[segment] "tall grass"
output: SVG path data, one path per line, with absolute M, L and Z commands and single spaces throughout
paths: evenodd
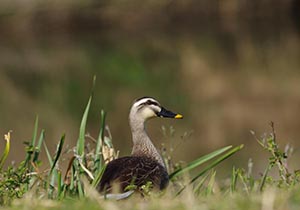
M 62 170 L 58 164 L 63 157 L 62 153 L 64 145 L 65 134 L 63 134 L 57 145 L 57 148 L 54 155 L 51 155 L 45 142 L 45 132 L 43 129 L 38 135 L 38 116 L 35 121 L 31 141 L 26 143 L 26 156 L 24 161 L 20 163 L 18 167 L 11 166 L 6 170 L 7 176 L 1 176 L 0 182 L 3 184 L 13 178 L 9 172 L 17 173 L 20 177 L 24 177 L 25 181 L 16 179 L 14 181 L 20 185 L 22 190 L 18 195 L 4 197 L 5 193 L 11 193 L 12 189 L 3 189 L 2 204 L 10 203 L 14 198 L 22 197 L 25 193 L 32 192 L 36 193 L 41 197 L 57 200 L 73 197 L 84 198 L 86 193 L 85 191 L 86 185 L 97 186 L 105 169 L 105 165 L 108 161 L 117 157 L 117 153 L 113 147 L 112 140 L 110 135 L 105 135 L 106 127 L 105 122 L 106 114 L 102 109 L 100 117 L 100 126 L 98 138 L 95 141 L 94 149 L 87 151 L 86 137 L 95 138 L 86 135 L 86 130 L 88 115 L 92 100 L 92 96 L 90 96 L 83 115 L 79 130 L 79 136 L 75 147 L 73 150 L 74 154 L 69 163 L 65 176 L 62 175 Z M 173 183 L 177 184 L 185 174 L 210 161 L 212 161 L 185 185 L 182 186 L 178 193 L 184 191 L 187 185 L 191 185 L 204 174 L 242 148 L 242 146 L 236 147 L 229 146 L 217 150 L 195 160 L 182 167 L 177 169 L 170 174 L 170 179 Z M 38 157 L 42 151 L 42 145 L 44 145 L 44 150 L 48 158 L 49 169 L 45 171 L 41 171 L 39 167 L 41 162 Z M 9 150 L 9 139 L 6 138 L 7 146 L 0 160 L 1 167 L 6 159 Z
M 17 165 L 10 165 L 3 171 L 3 166 L 10 149 L 11 135 L 9 131 L 5 136 L 6 146 L 0 159 L 0 201 L 1 205 L 9 205 L 15 200 L 29 194 L 36 199 L 59 200 L 63 201 L 62 205 L 70 199 L 75 200 L 78 198 L 84 201 L 91 198 L 91 188 L 93 192 L 99 182 L 104 171 L 106 163 L 110 160 L 119 156 L 112 144 L 112 139 L 109 133 L 105 122 L 106 114 L 102 109 L 100 113 L 100 126 L 98 138 L 94 138 L 86 134 L 86 129 L 89 110 L 92 102 L 92 95 L 88 101 L 82 119 L 79 130 L 79 135 L 72 157 L 69 161 L 67 169 L 62 170 L 60 164 L 64 158 L 64 154 L 63 150 L 64 146 L 65 134 L 63 134 L 57 145 L 55 153 L 51 154 L 45 142 L 45 130 L 43 129 L 39 132 L 38 116 L 35 121 L 31 141 L 25 143 L 25 147 L 26 155 L 23 161 Z M 171 181 L 170 186 L 165 195 L 158 194 L 154 197 L 166 196 L 173 201 L 178 198 L 182 202 L 181 198 L 189 194 L 200 201 L 205 197 L 209 199 L 211 196 L 222 195 L 232 195 L 242 194 L 250 196 L 256 193 L 262 193 L 270 188 L 281 189 L 294 189 L 295 186 L 299 186 L 300 173 L 296 170 L 292 173 L 287 167 L 286 162 L 290 155 L 288 150 L 284 151 L 280 150 L 276 138 L 274 125 L 272 122 L 270 135 L 262 139 L 258 138 L 254 135 L 259 145 L 270 154 L 270 157 L 265 171 L 261 177 L 255 178 L 251 173 L 251 161 L 249 161 L 248 171 L 242 168 L 233 167 L 232 174 L 230 178 L 230 182 L 222 186 L 216 181 L 217 172 L 214 168 L 243 148 L 243 145 L 234 147 L 228 146 L 218 149 L 170 171 L 169 177 Z M 40 156 L 41 152 L 45 152 L 48 159 L 48 169 L 42 171 Z M 277 168 L 279 173 L 279 178 L 277 179 L 269 175 L 269 171 L 273 168 Z M 91 149 L 86 142 L 87 138 L 93 139 L 94 145 Z M 98 193 L 92 193 L 94 198 L 101 199 Z M 157 194 L 149 192 L 147 196 L 155 195 Z M 167 168 L 172 169 L 171 164 Z M 191 177 L 191 171 L 195 175 Z M 61 174 L 64 170 L 66 174 Z

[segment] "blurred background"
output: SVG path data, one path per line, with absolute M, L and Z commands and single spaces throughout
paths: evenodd
M 262 172 L 266 163 L 267 152 L 262 150 L 249 130 L 254 130 L 258 137 L 270 132 L 269 122 L 274 121 L 279 144 L 283 149 L 288 143 L 295 148 L 291 170 L 299 169 L 300 147 L 300 48 L 300 0 L 254 0 L 250 1 L 228 0 L 203 0 L 199 1 L 185 0 L 146 0 L 142 2 L 134 0 L 119 1 L 73 0 L 56 1 L 50 0 L 1 0 L 0 5 L 0 133 L 4 134 L 12 129 L 12 150 L 9 156 L 10 160 L 21 161 L 25 155 L 23 142 L 31 139 L 36 114 L 40 116 L 40 128 L 46 129 L 46 142 L 53 152 L 62 134 L 66 133 L 67 144 L 72 148 L 77 140 L 80 121 L 91 91 L 93 75 L 98 76 L 87 129 L 92 136 L 97 137 L 100 124 L 100 109 L 107 110 L 107 122 L 111 131 L 115 147 L 120 150 L 120 156 L 129 154 L 131 150 L 131 136 L 128 123 L 128 112 L 133 100 L 142 96 L 152 96 L 158 99 L 166 108 L 184 115 L 184 120 L 156 119 L 148 122 L 148 131 L 158 148 L 163 144 L 176 148 L 172 154 L 175 161 L 189 161 L 223 146 L 245 144 L 244 149 L 221 165 L 220 171 L 226 176 L 230 174 L 232 165 L 246 167 L 249 158 L 253 159 L 255 175 Z M 169 133 L 171 127 L 175 129 L 174 137 L 163 135 L 163 125 Z M 2 151 L 5 143 L 3 139 L 0 148 Z

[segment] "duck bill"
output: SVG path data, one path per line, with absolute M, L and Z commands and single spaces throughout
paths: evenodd
M 176 114 L 170 111 L 165 109 L 165 108 L 162 107 L 160 112 L 157 113 L 157 116 L 166 118 L 170 118 L 181 119 L 183 118 L 183 116 L 179 114 Z

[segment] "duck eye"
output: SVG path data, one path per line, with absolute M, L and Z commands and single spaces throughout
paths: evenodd
M 151 105 L 158 106 L 160 105 L 156 102 L 151 100 L 149 100 L 144 103 L 147 105 Z
M 146 102 L 147 105 L 152 105 L 154 103 L 150 100 L 149 100 L 147 101 Z

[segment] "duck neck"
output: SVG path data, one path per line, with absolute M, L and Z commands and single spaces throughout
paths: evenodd
M 147 134 L 145 127 L 145 122 L 144 120 L 130 119 L 130 125 L 132 133 L 133 146 L 132 153 L 133 156 L 146 156 L 156 160 L 157 161 L 163 166 L 165 167 L 163 160 L 161 156 L 157 150 Z

